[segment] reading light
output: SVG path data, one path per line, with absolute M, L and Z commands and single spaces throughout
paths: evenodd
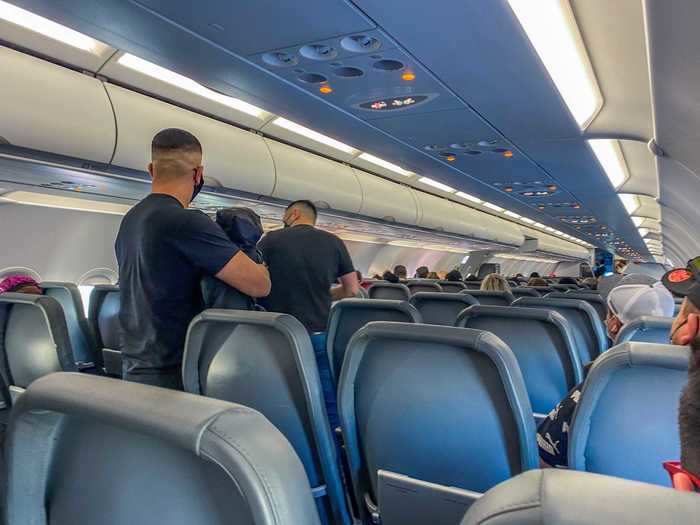
M 406 72 L 404 73 L 403 73 L 401 78 L 405 81 L 411 81 L 415 80 L 416 77 L 414 73 L 410 72 Z
M 404 176 L 408 177 L 413 175 L 413 172 L 408 171 L 396 165 L 367 153 L 363 153 L 357 158 L 359 158 Z
M 505 210 L 501 207 L 496 205 L 489 202 L 483 202 L 483 206 L 487 208 L 491 209 L 500 213 L 504 211 Z
M 453 193 L 457 190 L 451 187 L 427 177 L 421 177 L 418 182 L 428 185 L 446 192 Z
M 516 16 L 570 111 L 580 128 L 584 129 L 592 120 L 603 104 L 603 99 L 569 2 L 564 0 L 508 0 L 509 5 Z
M 636 228 L 637 227 L 638 227 L 644 222 L 644 218 L 642 217 L 632 216 L 631 218 Z
M 281 117 L 277 117 L 272 123 L 277 126 L 310 139 L 314 141 L 328 146 L 341 151 L 350 155 L 354 155 L 359 151 L 354 148 L 341 142 L 321 134 L 308 128 L 302 126 L 296 123 Z
M 47 19 L 3 1 L 0 1 L 0 18 L 60 42 L 91 53 L 98 53 L 101 47 L 106 45 L 90 37 Z
M 448 155 L 444 158 L 449 162 L 452 162 L 456 160 L 456 156 L 454 155 Z
M 616 189 L 623 185 L 629 176 L 626 163 L 618 141 L 611 139 L 591 139 L 588 143 L 613 186 Z
M 468 194 L 464 192 L 458 191 L 455 195 L 466 200 L 479 204 L 483 202 L 482 200 L 472 195 Z
M 520 219 L 521 217 L 521 216 L 513 212 L 506 210 L 504 213 L 505 215 L 514 219 Z
M 231 108 L 242 112 L 257 118 L 263 118 L 267 112 L 253 105 L 236 98 L 225 95 L 212 90 L 184 76 L 130 54 L 124 54 L 118 61 L 119 64 L 146 75 L 157 79 Z
M 636 195 L 632 194 L 618 194 L 618 195 L 624 206 L 627 212 L 631 215 L 638 209 L 640 205 L 639 200 Z
M 332 87 L 328 85 L 324 85 L 319 88 L 320 93 L 325 94 L 329 94 L 333 92 L 334 91 Z
M 507 150 L 502 153 L 503 157 L 507 158 L 511 158 L 513 157 L 513 153 L 511 150 Z

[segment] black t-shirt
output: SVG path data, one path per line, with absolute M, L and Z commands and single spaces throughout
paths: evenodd
M 128 212 L 121 223 L 115 246 L 119 269 L 119 283 L 121 299 L 119 318 L 122 330 L 122 350 L 126 369 L 131 372 L 177 367 L 181 364 L 186 333 L 190 321 L 204 309 L 200 284 L 203 276 L 217 274 L 239 250 L 228 238 L 220 227 L 200 211 L 185 209 L 175 197 L 163 194 L 151 194 Z
M 271 294 L 260 302 L 269 311 L 287 313 L 294 316 L 311 332 L 321 332 L 326 330 L 331 303 L 330 287 L 337 282 L 338 278 L 354 271 L 353 264 L 346 247 L 342 241 L 334 235 L 309 225 L 299 225 L 268 233 L 258 245 L 269 268 L 272 285 Z

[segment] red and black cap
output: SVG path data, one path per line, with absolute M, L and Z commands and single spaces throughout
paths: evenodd
M 666 288 L 670 290 L 675 295 L 688 298 L 696 307 L 700 308 L 700 256 L 690 260 L 686 268 L 675 268 L 669 271 L 662 277 L 662 281 Z

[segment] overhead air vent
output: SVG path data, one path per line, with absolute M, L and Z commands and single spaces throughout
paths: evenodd
M 300 81 L 311 84 L 319 84 L 327 82 L 327 77 L 323 75 L 316 73 L 303 73 L 298 76 L 298 78 Z
M 374 68 L 381 71 L 397 71 L 401 70 L 405 67 L 403 63 L 397 60 L 387 59 L 377 60 L 373 65 Z
M 333 73 L 337 76 L 343 78 L 355 78 L 363 76 L 364 74 L 363 70 L 355 67 L 338 67 L 333 70 Z
M 381 46 L 381 42 L 377 39 L 368 35 L 364 35 L 354 35 L 345 37 L 341 41 L 341 46 L 347 51 L 355 53 L 366 53 L 378 50 Z
M 285 52 L 268 52 L 263 55 L 262 58 L 265 63 L 271 66 L 278 67 L 290 67 L 294 66 L 298 64 L 298 59 L 295 55 Z
M 300 48 L 299 53 L 304 57 L 311 60 L 323 61 L 335 59 L 339 52 L 331 46 L 322 44 L 309 44 Z

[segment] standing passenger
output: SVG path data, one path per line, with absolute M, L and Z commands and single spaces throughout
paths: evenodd
M 262 303 L 268 311 L 287 313 L 293 315 L 303 324 L 310 334 L 316 357 L 330 424 L 335 428 L 339 423 L 337 412 L 335 388 L 326 351 L 326 330 L 332 301 L 354 297 L 358 292 L 359 284 L 350 256 L 342 240 L 330 233 L 315 228 L 317 213 L 315 205 L 306 199 L 291 203 L 287 208 L 283 218 L 285 228 L 267 233 L 258 245 L 269 268 L 273 285 L 272 292 Z M 339 281 L 340 286 L 332 286 Z
M 122 331 L 123 376 L 126 380 L 174 389 L 182 389 L 181 367 L 186 333 L 190 322 L 204 308 L 200 283 L 203 275 L 212 275 L 249 296 L 260 297 L 269 294 L 270 281 L 268 272 L 264 265 L 255 263 L 235 244 L 230 241 L 221 228 L 200 211 L 186 209 L 203 185 L 202 147 L 196 137 L 184 130 L 167 129 L 157 133 L 152 142 L 152 161 L 147 168 L 152 178 L 152 193 L 131 209 L 122 220 L 115 247 L 118 262 L 121 305 L 119 315 Z

